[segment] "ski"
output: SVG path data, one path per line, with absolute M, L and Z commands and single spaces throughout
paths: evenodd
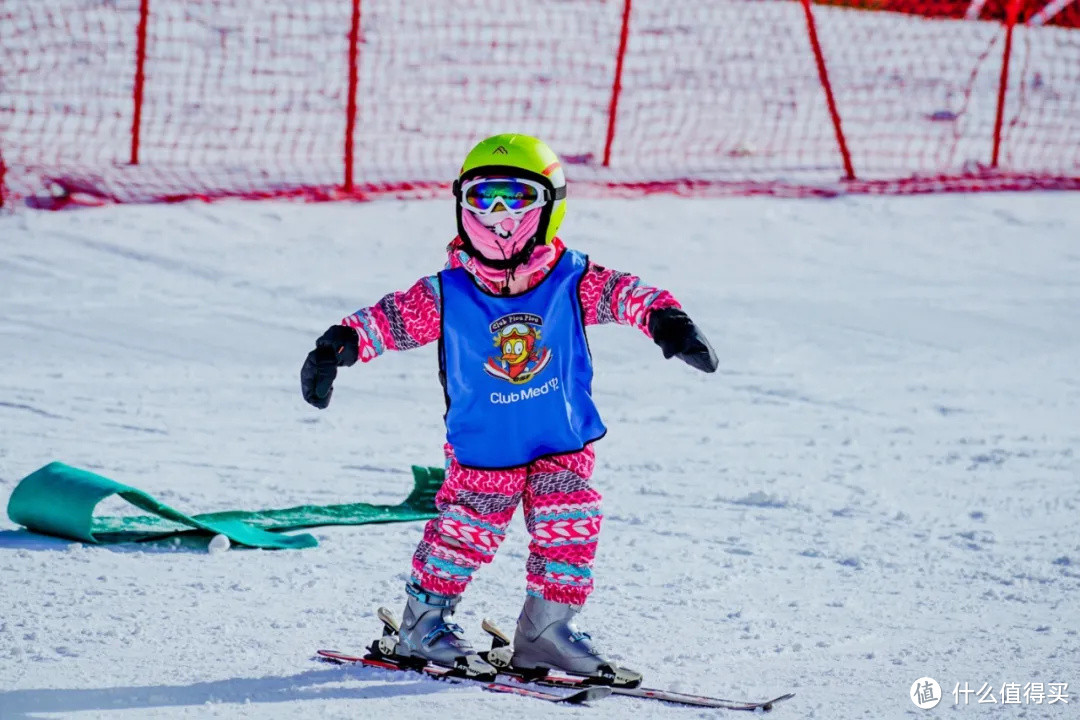
M 486 660 L 498 669 L 500 677 L 508 677 L 522 683 L 532 683 L 545 687 L 571 688 L 592 687 L 609 687 L 613 694 L 691 706 L 705 707 L 741 711 L 754 711 L 767 712 L 772 710 L 774 705 L 793 697 L 795 693 L 788 693 L 765 701 L 745 701 L 725 699 L 653 688 L 635 687 L 605 684 L 597 685 L 602 679 L 550 671 L 516 671 L 510 664 L 512 653 L 511 640 L 493 623 L 485 618 L 482 624 L 483 630 L 493 637 L 491 651 L 482 654 Z
M 461 684 L 475 685 L 486 691 L 498 693 L 511 694 L 554 703 L 577 705 L 607 697 L 612 693 L 611 688 L 600 686 L 577 688 L 569 694 L 562 694 L 529 688 L 517 682 L 506 682 L 481 680 L 460 676 L 455 669 L 429 663 L 419 666 L 406 665 L 393 658 L 377 657 L 371 655 L 355 656 L 332 650 L 318 650 L 315 658 L 321 661 L 339 665 L 360 664 L 368 667 L 417 673 L 433 678 Z
M 608 687 L 614 695 L 661 701 L 675 704 L 740 711 L 757 711 L 768 712 L 772 710 L 775 704 L 792 698 L 795 693 L 788 693 L 765 701 L 748 701 L 734 700 L 684 693 L 661 689 L 639 687 L 635 688 L 586 684 L 592 679 L 549 673 L 545 676 L 537 678 L 519 674 L 509 670 L 500 670 L 499 677 L 511 677 L 522 683 L 531 682 L 540 686 L 553 688 Z
M 794 692 L 763 701 L 733 700 L 667 690 L 619 684 L 617 674 L 610 677 L 589 677 L 549 670 L 518 670 L 511 666 L 512 652 L 511 640 L 494 623 L 485 619 L 481 627 L 492 637 L 491 650 L 481 654 L 487 662 L 496 667 L 498 674 L 494 679 L 470 677 L 465 666 L 453 668 L 395 655 L 399 625 L 393 613 L 385 608 L 379 608 L 378 615 L 384 626 L 382 637 L 373 643 L 365 656 L 352 655 L 332 650 L 317 650 L 316 660 L 338 664 L 356 664 L 383 669 L 413 672 L 452 682 L 474 684 L 490 692 L 514 694 L 555 703 L 580 704 L 606 697 L 612 694 L 689 706 L 745 711 L 769 712 L 776 704 L 794 697 Z M 551 693 L 548 689 L 571 691 L 567 694 Z

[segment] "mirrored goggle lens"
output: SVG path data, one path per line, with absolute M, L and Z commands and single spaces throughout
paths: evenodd
M 481 181 L 466 188 L 464 200 L 469 207 L 482 211 L 487 211 L 496 204 L 496 200 L 500 200 L 510 210 L 516 211 L 526 208 L 541 201 L 541 188 L 517 180 L 507 179 L 498 179 Z

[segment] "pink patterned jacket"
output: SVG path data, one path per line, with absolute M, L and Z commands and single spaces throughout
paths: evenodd
M 376 304 L 359 310 L 343 319 L 341 324 L 355 328 L 359 336 L 359 360 L 368 362 L 389 350 L 409 350 L 439 340 L 441 329 L 440 281 L 436 274 L 419 279 L 409 290 L 387 294 Z M 669 292 L 646 285 L 636 276 L 604 267 L 590 261 L 579 287 L 579 296 L 587 325 L 614 323 L 636 327 L 648 336 L 648 316 L 652 309 L 681 306 Z M 460 239 L 455 238 L 448 247 L 447 268 L 464 267 L 471 271 L 475 261 L 462 251 Z M 554 242 L 557 252 L 551 263 L 530 278 L 530 287 L 539 282 L 554 265 L 565 249 L 565 245 L 557 237 Z M 472 271 L 473 277 L 496 293 L 496 288 Z

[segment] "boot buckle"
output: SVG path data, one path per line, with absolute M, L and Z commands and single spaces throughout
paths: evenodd
M 438 640 L 445 635 L 450 634 L 454 635 L 459 639 L 464 637 L 464 630 L 458 625 L 454 623 L 442 623 L 433 628 L 431 631 L 424 636 L 421 642 L 423 646 L 430 647 Z

